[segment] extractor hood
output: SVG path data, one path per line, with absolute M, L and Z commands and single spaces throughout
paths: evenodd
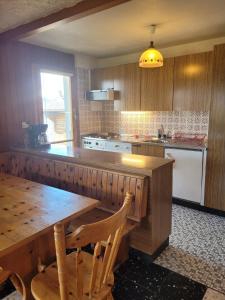
M 114 89 L 108 89 L 104 90 L 92 90 L 85 92 L 86 100 L 93 101 L 104 101 L 115 100 L 119 100 L 119 91 L 115 91 Z

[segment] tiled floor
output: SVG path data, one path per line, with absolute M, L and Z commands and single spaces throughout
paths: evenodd
M 170 245 L 155 262 L 166 268 L 188 277 L 213 289 L 225 294 L 225 218 L 216 216 L 210 214 L 187 208 L 177 205 L 173 205 L 173 227 L 172 234 L 170 237 Z
M 225 218 L 215 216 L 180 206 L 174 204 L 173 209 L 173 232 L 170 238 L 170 245 L 153 264 L 147 262 L 142 260 L 140 253 L 131 250 L 130 258 L 116 273 L 116 283 L 114 291 L 114 296 L 115 300 L 123 300 L 127 299 L 138 300 L 149 300 L 147 299 L 160 300 L 225 300 Z M 11 300 L 20 300 L 21 298 L 15 293 L 4 299 Z
M 129 260 L 123 265 L 120 268 L 116 273 L 116 283 L 114 293 L 115 300 L 123 300 L 127 299 L 138 300 L 189 300 L 202 300 L 206 291 L 207 287 L 181 275 L 153 263 L 153 264 L 148 263 L 142 259 L 138 252 L 132 250 Z

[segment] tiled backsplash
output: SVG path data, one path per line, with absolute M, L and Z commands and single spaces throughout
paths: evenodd
M 163 124 L 166 134 L 169 130 L 173 134 L 178 132 L 182 133 L 195 134 L 208 134 L 209 112 L 191 112 L 187 111 L 181 112 L 164 112 L 166 111 L 158 112 L 114 112 L 108 103 L 104 108 L 103 131 L 110 132 L 118 132 L 124 134 L 154 135 L 157 135 L 158 128 Z
M 91 102 L 85 100 L 85 91 L 89 90 L 90 85 L 89 82 L 90 82 L 89 71 L 90 70 L 82 68 L 78 68 L 76 69 L 77 85 L 77 94 L 79 105 L 80 130 L 81 135 L 82 134 L 94 132 L 101 132 L 102 130 L 102 113 L 104 112 L 98 111 L 92 111 L 91 106 Z
M 90 87 L 89 69 L 77 68 L 76 72 L 77 76 L 77 92 L 79 103 L 80 125 L 80 130 L 81 134 L 97 132 L 112 132 L 124 134 L 153 135 L 157 135 L 158 128 L 163 124 L 166 134 L 169 130 L 173 134 L 178 132 L 192 134 L 208 134 L 209 112 L 192 112 L 188 111 L 182 112 L 164 112 L 166 111 L 158 112 L 122 112 L 114 111 L 114 105 L 112 101 L 104 102 L 102 104 L 102 111 L 93 111 L 92 103 L 85 100 L 85 93 Z

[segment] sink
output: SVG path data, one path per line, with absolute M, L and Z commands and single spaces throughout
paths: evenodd
M 159 144 L 168 143 L 168 141 L 163 139 L 151 139 L 147 140 L 144 140 L 144 142 L 149 143 L 147 142 L 155 143 Z

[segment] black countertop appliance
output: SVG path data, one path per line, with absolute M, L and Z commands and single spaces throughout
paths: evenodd
M 46 132 L 48 127 L 48 125 L 46 124 L 31 124 L 33 125 L 29 125 L 26 130 L 27 136 L 27 141 L 28 147 L 37 148 L 43 146 L 47 146 L 49 145 Z

